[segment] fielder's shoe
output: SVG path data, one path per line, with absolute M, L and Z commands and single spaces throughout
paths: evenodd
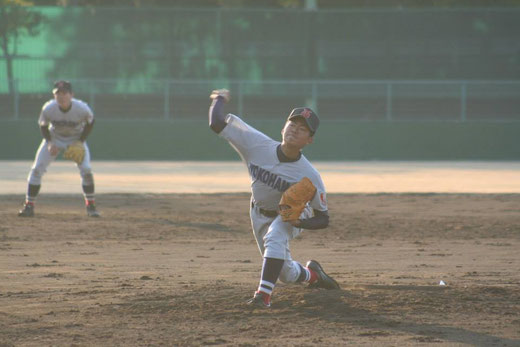
M 18 216 L 21 217 L 33 217 L 34 215 L 34 205 L 25 203 L 23 209 L 19 211 Z
M 271 305 L 271 296 L 267 294 L 260 292 L 256 291 L 258 292 L 255 292 L 254 297 L 247 302 L 248 305 L 255 306 L 263 308 L 269 308 Z
M 100 217 L 100 215 L 98 211 L 96 209 L 95 205 L 91 204 L 90 204 L 86 206 L 87 211 L 87 215 L 90 217 Z
M 313 283 L 308 286 L 314 288 L 335 289 L 340 289 L 339 285 L 333 278 L 326 274 L 322 267 L 318 262 L 314 260 L 309 260 L 306 265 L 307 268 L 313 271 L 317 274 L 317 280 Z

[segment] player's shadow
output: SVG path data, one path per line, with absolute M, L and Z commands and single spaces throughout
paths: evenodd
M 342 323 L 361 326 L 373 331 L 363 334 L 363 336 L 383 336 L 388 334 L 383 331 L 406 332 L 414 335 L 417 342 L 438 342 L 447 341 L 484 347 L 493 346 L 520 346 L 520 340 L 499 337 L 484 333 L 472 331 L 465 329 L 443 325 L 413 322 L 406 318 L 400 319 L 389 318 L 384 315 L 351 306 L 349 302 L 367 300 L 360 296 L 352 293 L 347 290 L 319 291 L 314 290 L 303 295 L 305 304 L 298 306 L 299 313 L 306 316 L 336 323 Z

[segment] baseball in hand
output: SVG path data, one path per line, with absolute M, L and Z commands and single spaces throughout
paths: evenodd
M 223 98 L 225 102 L 228 102 L 230 99 L 230 94 L 229 90 L 225 89 L 216 89 L 218 90 L 213 90 L 210 96 L 211 99 L 215 99 L 219 97 L 219 96 Z

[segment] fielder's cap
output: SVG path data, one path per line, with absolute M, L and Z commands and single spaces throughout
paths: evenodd
M 319 126 L 319 119 L 317 115 L 312 109 L 305 107 L 300 107 L 292 110 L 288 118 L 288 120 L 295 119 L 293 118 L 301 117 L 305 120 L 307 125 L 312 133 L 313 134 L 315 133 Z
M 58 91 L 71 92 L 72 92 L 72 86 L 70 82 L 69 81 L 61 80 L 56 82 L 55 81 L 53 91 L 52 89 L 53 94 L 57 93 Z

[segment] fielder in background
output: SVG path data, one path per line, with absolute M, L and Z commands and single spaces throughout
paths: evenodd
M 325 188 L 319 173 L 302 154 L 301 150 L 307 145 L 313 143 L 314 136 L 319 124 L 319 118 L 311 109 L 303 107 L 292 110 L 281 132 L 283 142 L 276 141 L 250 126 L 237 116 L 223 113 L 223 105 L 230 100 L 229 90 L 220 89 L 212 92 L 209 98 L 213 100 L 209 109 L 209 125 L 211 129 L 229 142 L 239 154 L 247 165 L 251 179 L 252 196 L 251 201 L 250 216 L 254 235 L 263 258 L 263 264 L 259 285 L 252 299 L 247 302 L 253 306 L 270 307 L 273 290 L 278 279 L 285 283 L 307 282 L 312 287 L 331 289 L 339 289 L 338 283 L 326 273 L 317 261 L 311 260 L 304 266 L 292 259 L 289 247 L 290 240 L 294 238 L 304 229 L 322 229 L 328 226 L 329 220 Z M 294 220 L 285 221 L 279 214 L 279 207 L 282 194 L 291 186 L 305 179 L 305 176 L 311 181 L 316 190 L 300 217 Z
M 70 82 L 64 80 L 55 82 L 53 90 L 54 99 L 49 101 L 44 104 L 38 121 L 43 139 L 37 151 L 34 163 L 28 177 L 28 188 L 23 209 L 19 211 L 18 216 L 23 217 L 34 217 L 34 205 L 41 186 L 42 178 L 48 167 L 62 150 L 65 150 L 64 157 L 75 161 L 81 175 L 83 192 L 86 204 L 87 215 L 91 217 L 99 217 L 100 215 L 96 209 L 94 201 L 94 181 L 90 163 L 90 155 L 86 140 L 94 125 L 94 117 L 93 113 L 87 104 L 80 100 L 73 98 L 72 86 Z

